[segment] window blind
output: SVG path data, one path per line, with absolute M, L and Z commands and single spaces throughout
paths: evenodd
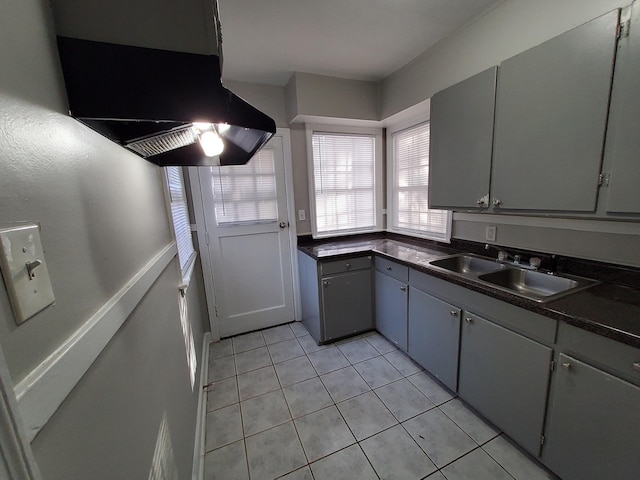
M 189 270 L 195 256 L 188 213 L 186 195 L 181 167 L 165 167 L 165 171 L 170 199 L 170 207 L 172 220 L 178 251 L 180 267 L 183 275 L 183 279 L 187 280 Z
M 393 163 L 392 210 L 391 221 L 392 229 L 417 234 L 431 239 L 449 241 L 451 218 L 450 212 L 443 210 L 428 209 L 429 161 L 429 148 L 430 132 L 429 123 L 424 123 L 392 134 L 393 150 L 392 165 Z
M 227 226 L 252 223 L 274 222 L 278 220 L 276 183 L 275 160 L 275 154 L 273 148 L 263 148 L 245 165 L 212 167 L 212 184 L 217 226 Z
M 312 137 L 315 210 L 316 231 L 320 235 L 368 231 L 376 228 L 375 135 L 338 134 L 313 132 Z

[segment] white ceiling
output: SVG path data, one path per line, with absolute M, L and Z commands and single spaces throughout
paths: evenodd
M 275 85 L 285 85 L 292 73 L 296 71 L 377 82 L 397 70 L 443 38 L 505 0 L 219 0 L 219 5 L 223 37 L 224 64 L 223 79 Z

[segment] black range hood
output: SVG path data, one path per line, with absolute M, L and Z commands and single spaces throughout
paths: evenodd
M 58 48 L 68 96 L 71 115 L 99 133 L 159 166 L 196 166 L 245 164 L 275 134 L 276 126 L 272 119 L 224 87 L 221 82 L 220 60 L 217 55 L 207 55 L 116 44 L 58 36 Z M 193 122 L 201 122 L 215 125 L 225 124 L 226 130 L 218 130 L 225 149 L 218 157 L 207 157 L 200 146 Z

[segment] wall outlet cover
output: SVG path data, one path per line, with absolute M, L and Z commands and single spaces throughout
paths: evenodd
M 497 226 L 493 225 L 488 225 L 490 226 L 486 226 L 485 233 L 485 239 L 489 241 L 494 241 L 496 240 Z
M 299 221 L 303 221 L 306 220 L 306 214 L 305 210 L 301 209 L 302 210 L 298 210 L 298 219 Z

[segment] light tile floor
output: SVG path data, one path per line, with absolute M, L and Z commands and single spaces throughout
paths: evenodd
M 219 341 L 210 345 L 206 430 L 205 480 L 270 480 L 278 478 L 293 480 L 427 479 L 432 480 L 535 480 L 556 478 L 512 444 L 507 437 L 473 413 L 455 394 L 444 388 L 409 358 L 375 331 L 327 346 L 317 346 L 302 324 L 294 323 Z

